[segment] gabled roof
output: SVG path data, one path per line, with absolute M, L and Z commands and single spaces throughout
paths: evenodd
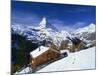
M 30 54 L 32 57 L 33 58 L 34 58 L 40 55 L 49 49 L 49 47 L 41 46 L 39 47 L 30 53 Z

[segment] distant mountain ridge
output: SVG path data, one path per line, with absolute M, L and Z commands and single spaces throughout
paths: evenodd
M 91 24 L 85 27 L 77 29 L 74 34 L 79 38 L 83 40 L 88 43 L 94 43 L 96 40 L 96 25 L 92 23 Z
M 19 25 L 12 25 L 13 32 L 14 32 L 20 35 L 25 36 L 26 36 L 27 40 L 31 40 L 32 42 L 36 42 L 45 40 L 52 39 L 49 41 L 51 41 L 58 45 L 64 40 L 69 40 L 74 41 L 78 39 L 85 41 L 87 43 L 91 43 L 91 41 L 95 41 L 95 34 L 96 36 L 95 31 L 95 24 L 91 23 L 91 24 L 85 27 L 77 29 L 77 30 L 72 32 L 73 34 L 70 33 L 64 30 L 60 31 L 57 30 L 56 27 L 55 27 L 50 23 L 48 21 L 46 17 L 43 17 L 43 18 L 39 24 L 39 26 L 38 27 L 30 26 L 26 27 Z

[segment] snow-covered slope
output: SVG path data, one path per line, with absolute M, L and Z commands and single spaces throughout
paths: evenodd
M 17 24 L 15 25 L 11 25 L 11 28 L 14 30 L 12 31 L 21 35 L 22 34 L 23 34 L 26 29 L 24 26 Z
M 91 23 L 91 24 L 85 27 L 77 29 L 75 33 L 77 34 L 80 33 L 81 34 L 85 32 L 90 33 L 95 32 L 95 24 Z
M 69 52 L 70 51 L 66 50 L 63 51 L 68 53 L 68 56 L 64 58 L 54 62 L 43 68 L 37 71 L 38 72 L 52 72 L 57 71 L 55 72 L 60 71 L 68 71 L 72 70 L 70 71 L 75 70 L 82 70 L 91 69 L 95 69 L 96 67 L 95 63 L 96 65 L 95 60 L 95 47 L 90 47 L 92 48 L 85 49 L 81 51 L 73 53 L 69 53 Z M 26 68 L 19 72 L 17 72 L 14 74 L 32 73 L 32 69 L 30 67 L 26 67 Z
M 91 22 L 91 24 L 85 27 L 77 29 L 74 33 L 74 34 L 80 38 L 83 38 L 87 40 L 95 40 L 96 33 L 94 32 L 96 32 L 95 28 L 95 24 L 92 24 Z
M 17 34 L 23 36 L 25 36 L 27 40 L 34 40 L 32 41 L 37 40 L 38 40 L 38 36 L 39 37 L 36 32 L 37 31 L 34 31 L 30 28 L 27 27 L 23 25 L 15 24 L 17 25 L 12 25 L 11 29 L 12 27 L 12 34 Z
M 63 71 L 67 70 L 65 71 L 72 70 L 76 70 L 91 69 L 95 69 L 95 47 L 90 48 L 85 50 L 79 51 L 81 52 L 70 53 L 69 52 L 68 57 L 66 57 L 51 64 L 47 66 L 42 69 L 41 69 L 38 71 L 36 72 L 43 72 L 58 71 Z
M 96 25 L 92 23 L 91 24 L 85 27 L 77 29 L 74 33 L 75 37 L 76 36 L 87 43 L 88 44 L 94 44 L 96 39 L 96 28 L 95 30 L 96 26 L 95 28 Z

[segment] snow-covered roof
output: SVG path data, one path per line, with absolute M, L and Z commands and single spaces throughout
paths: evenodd
M 30 55 L 34 58 L 40 55 L 49 49 L 49 47 L 39 46 L 41 47 L 39 47 L 30 53 Z

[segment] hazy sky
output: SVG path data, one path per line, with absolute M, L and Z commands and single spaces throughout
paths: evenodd
M 67 29 L 67 27 L 76 28 L 83 27 L 90 24 L 90 23 L 94 23 L 95 24 L 96 19 L 95 15 L 96 11 L 95 12 L 96 8 L 95 6 L 77 5 L 61 4 L 55 4 L 45 3 L 29 2 L 13 1 L 12 2 L 12 7 L 11 5 L 12 9 L 11 7 L 12 11 L 11 9 L 12 22 L 10 23 L 15 24 L 30 25 L 39 25 L 37 24 L 41 21 L 42 17 L 44 17 L 45 16 L 51 24 L 55 26 L 59 29 L 59 28 L 61 29 L 65 29 L 63 28 Z

